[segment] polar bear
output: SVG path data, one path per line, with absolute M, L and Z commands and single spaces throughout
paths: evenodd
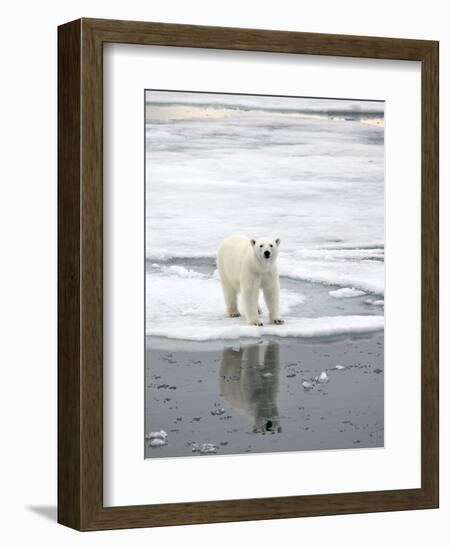
M 252 420 L 254 433 L 278 433 L 282 432 L 277 402 L 278 394 L 280 362 L 279 353 L 279 344 L 275 342 L 269 342 L 264 352 L 263 362 L 260 361 L 260 352 L 264 347 L 255 343 L 237 350 L 230 348 L 223 348 L 220 371 L 220 394 L 232 407 L 247 414 Z
M 269 313 L 270 322 L 276 324 L 283 324 L 283 320 L 279 314 L 279 280 L 276 263 L 280 239 L 265 238 L 251 239 L 241 235 L 232 235 L 223 241 L 218 250 L 217 265 L 226 305 L 226 314 L 231 317 L 236 317 L 240 315 L 237 304 L 237 293 L 242 292 L 245 317 L 246 315 L 247 324 L 261 326 L 262 324 L 257 315 L 261 312 L 258 306 L 259 291 L 262 289 Z

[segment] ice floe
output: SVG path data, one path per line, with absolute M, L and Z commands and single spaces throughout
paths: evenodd
M 191 444 L 191 449 L 192 453 L 203 455 L 206 455 L 217 454 L 218 448 L 217 444 L 211 443 L 204 443 L 200 444 L 195 442 Z
M 383 330 L 384 326 L 384 316 L 354 315 L 356 316 L 341 316 L 310 318 L 293 318 L 285 317 L 285 325 L 264 325 L 260 327 L 246 325 L 243 319 L 239 325 L 235 320 L 223 318 L 222 316 L 211 316 L 209 324 L 201 324 L 195 319 L 188 323 L 184 324 L 177 322 L 169 324 L 158 324 L 147 326 L 147 336 L 155 336 L 175 339 L 196 341 L 219 340 L 257 339 L 265 336 L 310 338 L 319 337 L 328 337 L 342 335 L 363 334 Z
M 346 288 L 342 288 L 335 290 L 329 291 L 330 295 L 336 298 L 348 298 L 361 296 L 367 293 L 363 292 L 365 291 L 354 289 L 356 288 L 350 288 L 344 287 Z
M 343 315 L 316 317 L 300 317 L 293 313 L 305 303 L 306 297 L 296 290 L 283 289 L 280 303 L 282 316 L 285 320 L 285 325 L 276 325 L 268 324 L 267 312 L 262 299 L 263 312 L 261 319 L 264 325 L 260 327 L 246 325 L 244 317 L 230 318 L 225 316 L 223 298 L 220 285 L 213 275 L 208 276 L 193 269 L 188 269 L 175 265 L 165 270 L 152 271 L 147 275 L 146 294 L 146 335 L 182 340 L 198 341 L 213 340 L 236 340 L 248 338 L 258 338 L 267 336 L 284 337 L 325 337 L 338 335 L 366 333 L 384 329 L 384 318 L 380 315 Z
M 317 381 L 320 383 L 324 383 L 329 381 L 329 378 L 326 372 L 324 371 L 322 371 L 320 375 L 317 377 Z
M 145 435 L 145 438 L 148 442 L 150 446 L 154 448 L 161 447 L 167 445 L 168 441 L 168 435 L 166 431 L 162 430 L 159 431 L 151 432 Z
M 367 300 L 364 300 L 365 303 L 370 305 L 379 306 L 384 306 L 384 300 L 379 299 L 381 300 L 365 299 Z

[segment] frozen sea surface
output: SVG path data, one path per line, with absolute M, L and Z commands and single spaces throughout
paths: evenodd
M 263 335 L 290 336 L 310 336 L 355 333 L 378 330 L 383 327 L 384 264 L 384 103 L 369 102 L 156 92 L 147 91 L 146 100 L 146 335 L 180 340 L 255 337 Z M 281 311 L 287 322 L 281 327 L 246 327 L 242 319 L 226 320 L 219 281 L 215 272 L 215 255 L 220 242 L 234 232 L 254 237 L 270 235 L 282 239 L 278 263 L 281 280 Z M 343 289 L 354 289 L 352 295 Z
M 225 341 L 273 336 L 282 337 L 326 337 L 350 334 L 362 334 L 382 330 L 384 326 L 383 306 L 379 301 L 376 294 L 371 295 L 374 303 L 368 303 L 368 294 L 338 287 L 315 283 L 304 280 L 292 280 L 282 276 L 280 280 L 281 290 L 280 311 L 286 323 L 282 325 L 267 324 L 267 311 L 262 296 L 260 300 L 262 311 L 261 320 L 265 323 L 263 327 L 247 326 L 244 317 L 230 318 L 225 316 L 221 287 L 214 264 L 205 260 L 200 264 L 195 264 L 193 260 L 186 260 L 184 266 L 167 263 L 153 264 L 147 273 L 146 296 L 146 333 L 148 338 L 161 337 L 171 340 L 182 341 Z M 335 293 L 343 290 L 345 298 L 335 297 Z

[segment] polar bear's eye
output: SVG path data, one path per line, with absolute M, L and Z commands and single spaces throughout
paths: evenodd
M 260 247 L 261 248 L 264 246 L 261 244 Z
M 270 243 L 270 247 L 273 247 L 272 243 L 271 245 Z

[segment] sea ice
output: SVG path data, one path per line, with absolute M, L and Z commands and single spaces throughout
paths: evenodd
M 244 317 L 234 318 L 226 318 L 224 311 L 224 304 L 220 284 L 211 276 L 180 266 L 172 266 L 163 271 L 146 273 L 146 333 L 149 335 L 188 340 L 204 340 L 225 339 L 238 341 L 243 337 L 260 337 L 259 327 L 249 327 L 246 323 Z M 281 305 L 281 315 L 287 318 L 292 310 L 303 303 L 305 298 L 301 293 L 284 289 Z M 284 326 L 266 325 L 266 330 L 280 329 Z M 262 315 L 263 322 L 267 319 L 267 315 Z
M 336 290 L 330 291 L 329 292 L 330 295 L 336 298 L 346 298 L 362 296 L 362 295 L 366 294 L 363 290 L 358 290 L 352 287 L 353 288 L 341 288 Z
M 152 439 L 157 438 L 166 439 L 168 435 L 166 431 L 162 430 L 159 430 L 161 431 L 151 432 L 148 434 L 146 434 L 146 439 Z
M 167 442 L 168 435 L 166 431 L 162 430 L 154 432 L 152 432 L 146 434 L 145 439 L 149 441 L 149 445 L 154 448 L 155 448 L 167 445 L 168 441 Z
M 384 295 L 384 262 L 380 261 L 366 261 L 356 258 L 354 260 L 346 259 L 304 259 L 298 256 L 298 252 L 292 252 L 290 255 L 284 255 L 280 254 L 278 265 L 280 275 L 295 280 L 300 280 L 316 282 L 331 285 L 342 285 L 343 288 L 354 289 L 358 288 L 363 294 L 367 292 Z M 345 297 L 337 295 L 336 297 Z
M 227 319 L 222 315 L 203 310 L 199 311 L 197 316 L 187 315 L 174 317 L 171 311 L 167 318 L 161 315 L 159 324 L 156 320 L 147 319 L 147 336 L 155 336 L 192 341 L 224 340 L 235 341 L 241 339 L 258 339 L 265 336 L 310 338 L 349 334 L 364 334 L 384 329 L 384 317 L 375 315 L 354 315 L 311 318 L 297 318 L 284 315 L 285 325 L 274 325 L 266 324 L 260 327 L 246 325 L 244 319 Z
M 323 383 L 328 382 L 329 380 L 329 378 L 326 372 L 324 371 L 322 371 L 320 375 L 317 378 L 318 382 Z
M 202 443 L 201 451 L 200 449 L 201 454 L 215 454 L 217 451 L 217 445 L 212 443 L 204 443 L 203 445 Z
M 337 299 L 370 293 L 377 307 L 384 292 L 384 128 L 360 124 L 363 119 L 384 119 L 383 102 L 365 102 L 254 97 L 233 95 L 181 94 L 151 91 L 146 96 L 145 158 L 147 167 L 146 192 L 146 335 L 192 342 L 224 339 L 231 342 L 246 338 L 279 337 L 323 337 L 346 334 L 359 334 L 383 329 L 383 315 L 366 315 L 368 308 L 352 300 L 335 304 L 334 314 L 342 304 L 340 315 L 306 318 L 301 306 L 307 298 L 296 290 L 298 280 L 339 287 Z M 253 238 L 267 234 L 268 228 L 280 229 L 281 246 L 277 269 L 282 279 L 281 308 L 285 326 L 267 325 L 267 310 L 261 317 L 264 327 L 247 327 L 243 318 L 227 320 L 214 262 L 219 244 L 226 236 L 238 231 Z M 331 115 L 329 109 L 337 109 L 341 115 Z M 361 205 L 370 205 L 370 217 Z
M 193 453 L 202 454 L 200 455 L 216 454 L 218 448 L 216 444 L 212 443 L 204 443 L 200 444 L 196 443 L 192 443 L 191 446 L 191 450 Z
M 155 448 L 167 445 L 167 441 L 166 439 L 154 438 L 149 441 L 149 445 L 154 448 Z
M 190 278 L 202 279 L 208 277 L 207 275 L 199 272 L 192 269 L 188 269 L 182 266 L 178 265 L 171 265 L 162 269 L 162 274 L 174 275 L 183 278 L 192 279 Z
M 380 300 L 366 299 L 364 302 L 367 304 L 377 306 L 383 306 L 384 304 L 384 300 Z

